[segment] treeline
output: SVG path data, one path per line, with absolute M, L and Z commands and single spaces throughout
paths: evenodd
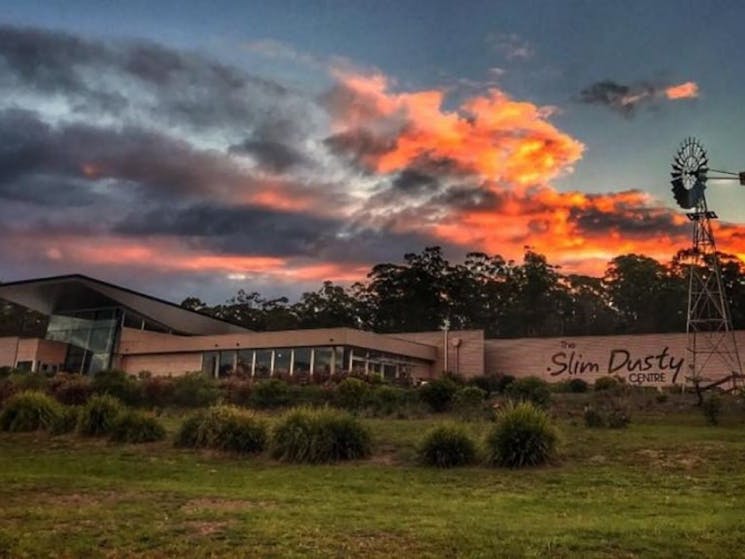
M 409 332 L 438 330 L 446 326 L 452 329 L 484 329 L 487 337 L 519 337 L 671 332 L 685 331 L 688 287 L 686 252 L 681 250 L 669 263 L 663 264 L 652 258 L 634 254 L 618 256 L 610 261 L 602 278 L 561 273 L 560 268 L 549 263 L 545 256 L 527 248 L 521 263 L 482 253 L 469 253 L 462 263 L 451 263 L 443 255 L 440 247 L 428 247 L 420 253 L 405 254 L 403 264 L 375 264 L 364 281 L 347 288 L 326 281 L 318 291 L 304 293 L 298 302 L 292 303 L 286 298 L 265 299 L 257 292 L 240 291 L 224 304 L 211 307 L 194 297 L 183 300 L 182 306 L 233 322 L 256 331 L 348 326 L 381 332 Z M 719 254 L 720 264 L 735 328 L 745 328 L 745 266 L 735 255 Z

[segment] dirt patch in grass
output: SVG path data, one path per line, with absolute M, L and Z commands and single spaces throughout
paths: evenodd
M 223 532 L 234 523 L 227 521 L 186 521 L 184 524 L 191 533 L 201 536 L 208 536 Z
M 276 503 L 269 501 L 235 500 L 216 498 L 199 498 L 197 499 L 191 499 L 181 506 L 180 511 L 187 514 L 193 514 L 207 511 L 212 512 L 242 512 L 250 510 L 274 508 Z

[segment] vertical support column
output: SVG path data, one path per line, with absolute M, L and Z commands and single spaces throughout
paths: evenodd
M 251 370 L 251 378 L 255 377 L 256 371 L 256 350 L 254 349 L 252 353 Z

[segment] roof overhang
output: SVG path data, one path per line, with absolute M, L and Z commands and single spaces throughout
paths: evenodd
M 4 299 L 47 315 L 77 309 L 87 309 L 111 306 L 120 306 L 135 312 L 180 334 L 200 335 L 242 333 L 249 332 L 245 328 L 186 309 L 170 302 L 83 275 L 68 275 L 0 284 L 0 299 Z

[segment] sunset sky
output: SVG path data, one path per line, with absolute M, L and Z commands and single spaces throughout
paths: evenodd
M 439 244 L 453 261 L 474 250 L 519 259 L 528 244 L 566 271 L 600 275 L 611 257 L 637 251 L 665 261 L 690 242 L 690 224 L 670 193 L 669 164 L 681 140 L 692 135 L 702 139 L 714 168 L 745 171 L 745 44 L 742 39 L 745 4 L 738 2 L 408 1 L 180 2 L 25 1 L 3 2 L 0 27 L 0 281 L 79 272 L 174 300 L 193 294 L 216 304 L 241 289 L 294 297 L 328 279 L 343 283 L 363 279 L 371 264 L 400 260 L 403 254 Z M 706 196 L 721 218 L 716 236 L 721 250 L 745 256 L 745 187 L 711 183 Z

